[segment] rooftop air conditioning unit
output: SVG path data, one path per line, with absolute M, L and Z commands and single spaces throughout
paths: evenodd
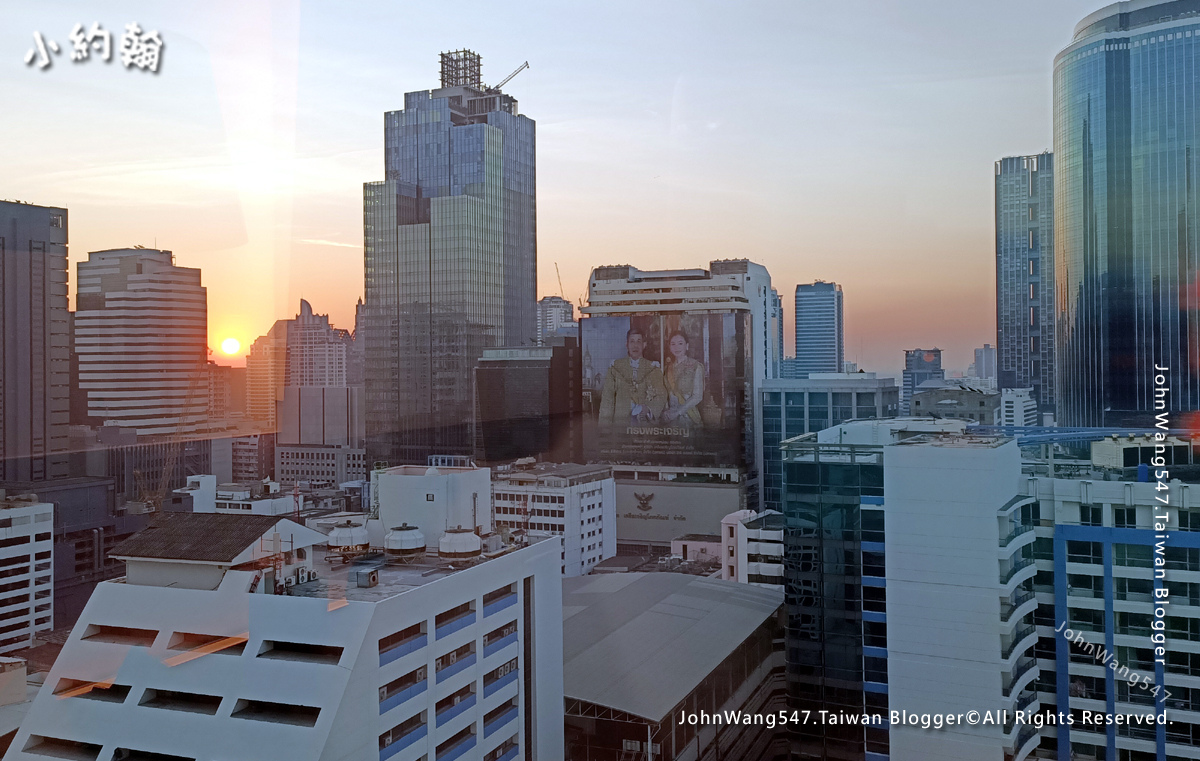
M 378 570 L 372 570 L 368 571 L 359 571 L 357 574 L 357 587 L 376 587 L 378 583 Z
M 285 587 L 289 587 L 294 586 L 297 582 L 297 578 L 293 576 L 285 577 L 284 582 Z

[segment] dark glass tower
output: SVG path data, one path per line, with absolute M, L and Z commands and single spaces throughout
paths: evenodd
M 1114 4 L 1085 18 L 1076 28 L 1072 43 L 1054 59 L 1055 240 L 1057 333 L 1056 338 L 1056 398 L 1059 422 L 1066 425 L 1144 425 L 1153 420 L 1155 365 L 1168 367 L 1168 409 L 1177 413 L 1200 409 L 1200 292 L 1197 281 L 1196 148 L 1200 130 L 1196 62 L 1200 52 L 1200 0 L 1148 1 Z
M 1045 152 L 1039 155 L 1003 158 L 995 163 L 995 194 L 997 317 L 996 368 L 999 388 L 1033 389 L 1032 395 L 1041 412 L 1054 412 L 1054 211 L 1053 204 L 1054 170 L 1053 153 Z
M 536 341 L 535 123 L 517 112 L 517 100 L 479 81 L 479 56 L 469 50 L 442 54 L 442 88 L 406 93 L 403 110 L 385 113 L 385 181 L 364 184 L 365 302 L 363 312 L 368 459 L 396 463 L 424 463 L 429 454 L 471 454 L 472 370 L 487 347 L 531 345 Z

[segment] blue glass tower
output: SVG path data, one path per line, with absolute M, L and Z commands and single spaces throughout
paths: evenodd
M 365 305 L 364 322 L 368 457 L 373 461 L 424 463 L 429 454 L 469 454 L 471 450 L 472 369 L 486 347 L 536 343 L 536 267 L 535 122 L 518 113 L 516 99 L 479 81 L 479 56 L 469 50 L 442 54 L 442 88 L 406 93 L 403 110 L 385 113 L 385 181 L 364 184 Z
M 1138 1 L 1113 4 L 1085 18 L 1076 28 L 1072 43 L 1056 57 L 1054 69 L 1055 240 L 1056 278 L 1056 400 L 1060 425 L 1144 425 L 1152 419 L 1155 365 L 1169 367 L 1170 410 L 1181 412 L 1200 410 L 1200 295 L 1197 280 L 1196 146 L 1200 130 L 1197 63 L 1200 52 L 1200 0 Z

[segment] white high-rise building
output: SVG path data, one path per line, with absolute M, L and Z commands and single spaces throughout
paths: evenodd
M 136 430 L 139 435 L 198 432 L 205 428 L 208 404 L 207 337 L 207 300 L 199 269 L 176 266 L 171 251 L 135 248 L 90 252 L 86 261 L 78 262 L 74 346 L 79 365 L 79 389 L 86 394 L 86 414 L 95 425 L 110 423 Z
M 1039 419 L 1037 403 L 1033 396 L 1033 389 L 1020 389 L 1006 388 L 1001 390 L 1000 397 L 1000 406 L 997 412 L 996 424 L 1003 426 L 1035 426 L 1039 424 Z
M 331 327 L 328 315 L 316 315 L 308 301 L 301 299 L 300 310 L 295 319 L 291 321 L 287 339 L 287 360 L 284 386 L 290 387 L 344 387 L 348 385 L 347 374 L 347 359 L 351 338 L 348 331 Z
M 4 525 L 0 529 L 0 567 L 3 572 L 0 599 L 0 654 L 34 646 L 34 633 L 53 630 L 53 530 L 54 504 L 40 501 L 35 494 L 7 495 L 0 489 L 0 514 Z
M 748 509 L 729 514 L 722 520 L 721 545 L 721 579 L 768 587 L 784 592 L 784 540 L 785 516 L 777 510 L 768 510 L 758 513 Z
M 526 531 L 532 536 L 551 535 L 563 537 L 562 572 L 565 577 L 584 575 L 602 561 L 616 555 L 616 487 L 611 467 L 606 465 L 540 464 L 534 466 L 493 471 L 492 494 L 497 530 Z
M 252 758 L 261 761 L 414 761 L 421 758 L 468 761 L 562 758 L 564 743 L 563 643 L 559 540 L 483 551 L 480 537 L 467 530 L 428 554 L 408 538 L 394 543 L 393 563 L 342 563 L 336 548 L 358 537 L 326 536 L 277 516 L 163 513 L 150 528 L 118 545 L 111 554 L 127 562 L 126 578 L 99 584 L 29 711 L 5 758 L 41 761 L 47 756 L 99 760 Z M 352 526 L 335 532 L 367 532 Z
M 538 332 L 537 337 L 538 344 L 542 345 L 562 327 L 575 323 L 574 305 L 563 297 L 551 295 L 538 300 L 537 305 Z

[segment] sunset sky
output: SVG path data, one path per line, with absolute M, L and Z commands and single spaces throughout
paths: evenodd
M 436 87 L 438 52 L 466 47 L 482 54 L 484 82 L 497 82 L 527 59 L 532 65 L 504 88 L 537 123 L 539 295 L 558 294 L 557 262 L 567 299 L 579 303 L 592 265 L 627 263 L 646 269 L 702 266 L 712 259 L 746 257 L 767 266 L 786 303 L 789 347 L 795 283 L 834 279 L 845 291 L 847 357 L 869 370 L 896 373 L 903 348 L 941 346 L 949 371 L 966 369 L 972 348 L 995 340 L 993 160 L 1051 148 L 1051 66 L 1077 21 L 1102 4 L 1088 0 L 965 3 L 960 0 L 733 3 L 693 2 L 605 2 L 571 10 L 560 3 L 423 2 L 355 4 L 215 1 L 204 4 L 0 2 L 0 84 L 6 97 L 0 149 L 0 198 L 69 208 L 72 263 L 94 250 L 139 245 L 173 250 L 180 265 L 200 267 L 208 290 L 210 346 L 234 337 L 245 347 L 279 318 L 294 316 L 301 296 L 340 327 L 353 328 L 354 302 L 363 295 L 361 183 L 383 179 L 383 112 L 402 108 L 404 92 Z M 160 34 L 166 46 L 158 75 L 122 67 L 116 52 L 124 26 L 133 21 Z M 71 62 L 69 30 L 98 21 L 113 34 L 113 61 Z M 23 62 L 37 31 L 58 43 L 63 53 L 44 71 Z

